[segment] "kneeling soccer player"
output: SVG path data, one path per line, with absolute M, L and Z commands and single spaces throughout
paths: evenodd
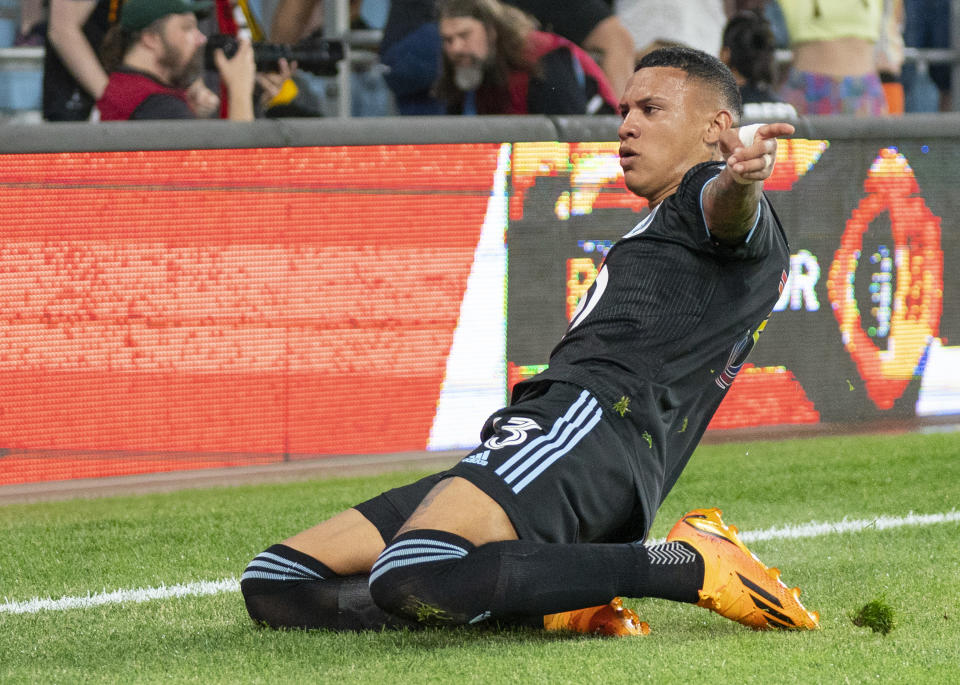
M 783 123 L 736 129 L 741 107 L 736 82 L 721 61 L 689 48 L 664 48 L 643 57 L 620 102 L 619 151 L 627 188 L 649 201 L 651 212 L 612 247 L 543 373 L 516 386 L 511 404 L 490 417 L 482 429 L 482 444 L 453 468 L 368 500 L 259 554 L 242 574 L 241 587 L 251 618 L 271 626 L 357 630 L 387 626 L 460 625 L 489 621 L 612 634 L 637 634 L 646 628 L 616 597 L 655 597 L 698 604 L 753 628 L 816 629 L 819 621 L 779 579 L 750 553 L 715 509 L 692 510 L 674 526 L 663 545 L 643 546 L 656 511 L 680 474 L 763 327 L 786 280 L 789 257 L 786 237 L 761 187 L 772 171 L 778 136 L 791 135 L 794 127 Z

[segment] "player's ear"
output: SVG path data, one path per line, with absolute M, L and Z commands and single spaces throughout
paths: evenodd
M 723 131 L 728 130 L 733 127 L 735 123 L 732 113 L 726 109 L 722 109 L 715 112 L 711 119 L 704 135 L 704 143 L 709 146 L 713 146 L 718 144 Z

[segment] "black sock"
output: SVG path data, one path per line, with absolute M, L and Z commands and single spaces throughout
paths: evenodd
M 652 597 L 691 603 L 698 602 L 704 571 L 703 560 L 695 550 L 684 542 L 648 547 L 636 544 L 578 544 L 492 543 L 505 546 L 501 552 L 498 606 L 502 609 L 516 607 L 526 614 L 543 614 L 603 604 L 620 595 L 630 597 Z
M 632 544 L 553 544 L 522 541 L 493 542 L 476 548 L 464 539 L 443 531 L 419 530 L 396 537 L 375 564 L 370 578 L 373 597 L 384 610 L 418 620 L 439 624 L 472 623 L 489 616 L 499 619 L 536 616 L 604 604 L 619 594 L 634 597 L 648 596 L 696 603 L 703 578 L 703 560 L 687 543 L 670 543 L 650 548 Z
M 647 554 L 646 577 L 639 573 L 636 592 L 624 592 L 629 596 L 648 596 L 690 603 L 699 602 L 699 591 L 702 587 L 704 576 L 704 562 L 700 554 L 691 546 L 684 542 L 669 542 L 644 548 Z
M 249 614 L 254 621 L 276 628 L 324 628 L 334 630 L 357 630 L 408 627 L 416 625 L 386 613 L 375 605 L 370 595 L 367 574 L 339 576 L 319 561 L 308 555 L 278 543 L 258 555 L 248 566 L 241 579 L 241 588 Z
M 466 539 L 444 531 L 420 529 L 398 535 L 390 542 L 373 565 L 370 574 L 370 590 L 375 603 L 386 611 L 428 625 L 460 625 L 482 621 L 489 617 L 487 601 L 494 594 L 497 577 L 496 571 L 484 557 L 474 557 L 469 561 L 465 560 L 478 550 Z

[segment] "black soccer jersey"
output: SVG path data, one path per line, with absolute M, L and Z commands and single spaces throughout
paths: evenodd
M 789 261 L 788 245 L 780 223 L 765 197 L 761 199 L 759 217 L 744 241 L 732 247 L 717 242 L 705 224 L 701 198 L 704 187 L 723 170 L 722 163 L 710 162 L 696 166 L 686 174 L 676 193 L 670 196 L 611 248 L 592 286 L 582 300 L 563 338 L 552 351 L 548 370 L 514 388 L 514 402 L 545 381 L 565 381 L 589 390 L 602 403 L 606 420 L 619 424 L 636 458 L 643 504 L 648 523 L 683 469 L 705 429 L 757 339 L 785 283 Z

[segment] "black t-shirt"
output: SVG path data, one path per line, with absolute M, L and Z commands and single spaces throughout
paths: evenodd
M 552 351 L 548 370 L 514 388 L 515 401 L 545 381 L 565 381 L 587 389 L 600 401 L 609 420 L 621 425 L 626 444 L 632 445 L 641 475 L 641 496 L 649 521 L 675 482 L 765 324 L 785 282 L 789 263 L 789 248 L 780 223 L 765 197 L 761 200 L 758 220 L 746 239 L 735 247 L 722 245 L 711 236 L 703 218 L 701 195 L 704 186 L 723 169 L 722 163 L 709 162 L 690 169 L 677 190 L 611 248 L 592 286 L 583 298 L 563 338 Z
M 131 114 L 130 120 L 190 119 L 196 119 L 196 115 L 184 100 L 172 95 L 161 93 L 155 93 L 147 97 Z
M 593 101 L 599 92 L 598 83 L 583 71 L 582 67 L 578 70 L 575 58 L 567 48 L 559 48 L 544 55 L 539 61 L 537 71 L 530 78 L 527 100 L 527 113 L 558 114 L 570 114 L 577 115 L 586 114 L 613 113 L 613 109 L 599 98 Z M 588 112 L 588 103 L 596 108 Z
M 602 0 L 581 0 L 577 2 L 557 2 L 553 0 L 504 0 L 510 4 L 532 15 L 540 22 L 542 30 L 558 34 L 577 44 L 581 45 L 589 33 L 602 21 L 613 14 L 611 8 Z
M 93 99 L 74 78 L 47 37 L 45 41 L 44 69 L 42 88 L 42 107 L 44 120 L 52 121 L 78 121 L 88 119 L 94 103 Z M 83 28 L 83 32 L 96 54 L 99 50 L 103 39 L 110 26 L 110 10 L 111 2 L 107 0 L 98 0 L 94 9 Z M 118 15 L 123 2 L 116 2 Z
M 434 0 L 391 0 L 388 16 L 384 28 L 380 48 L 380 54 L 384 53 L 394 44 L 424 24 L 435 21 Z
M 586 110 L 587 98 L 585 90 L 580 84 L 574 71 L 572 57 L 569 50 L 562 48 L 545 54 L 539 61 L 537 71 L 530 78 L 527 97 L 527 112 L 533 114 L 584 114 Z
M 572 3 L 555 2 L 554 0 L 505 0 L 510 4 L 534 16 L 541 25 L 542 30 L 556 33 L 579 45 L 598 24 L 612 14 L 610 6 L 602 0 L 584 0 Z M 392 0 L 380 47 L 381 54 L 403 37 L 424 24 L 435 20 L 434 0 Z

